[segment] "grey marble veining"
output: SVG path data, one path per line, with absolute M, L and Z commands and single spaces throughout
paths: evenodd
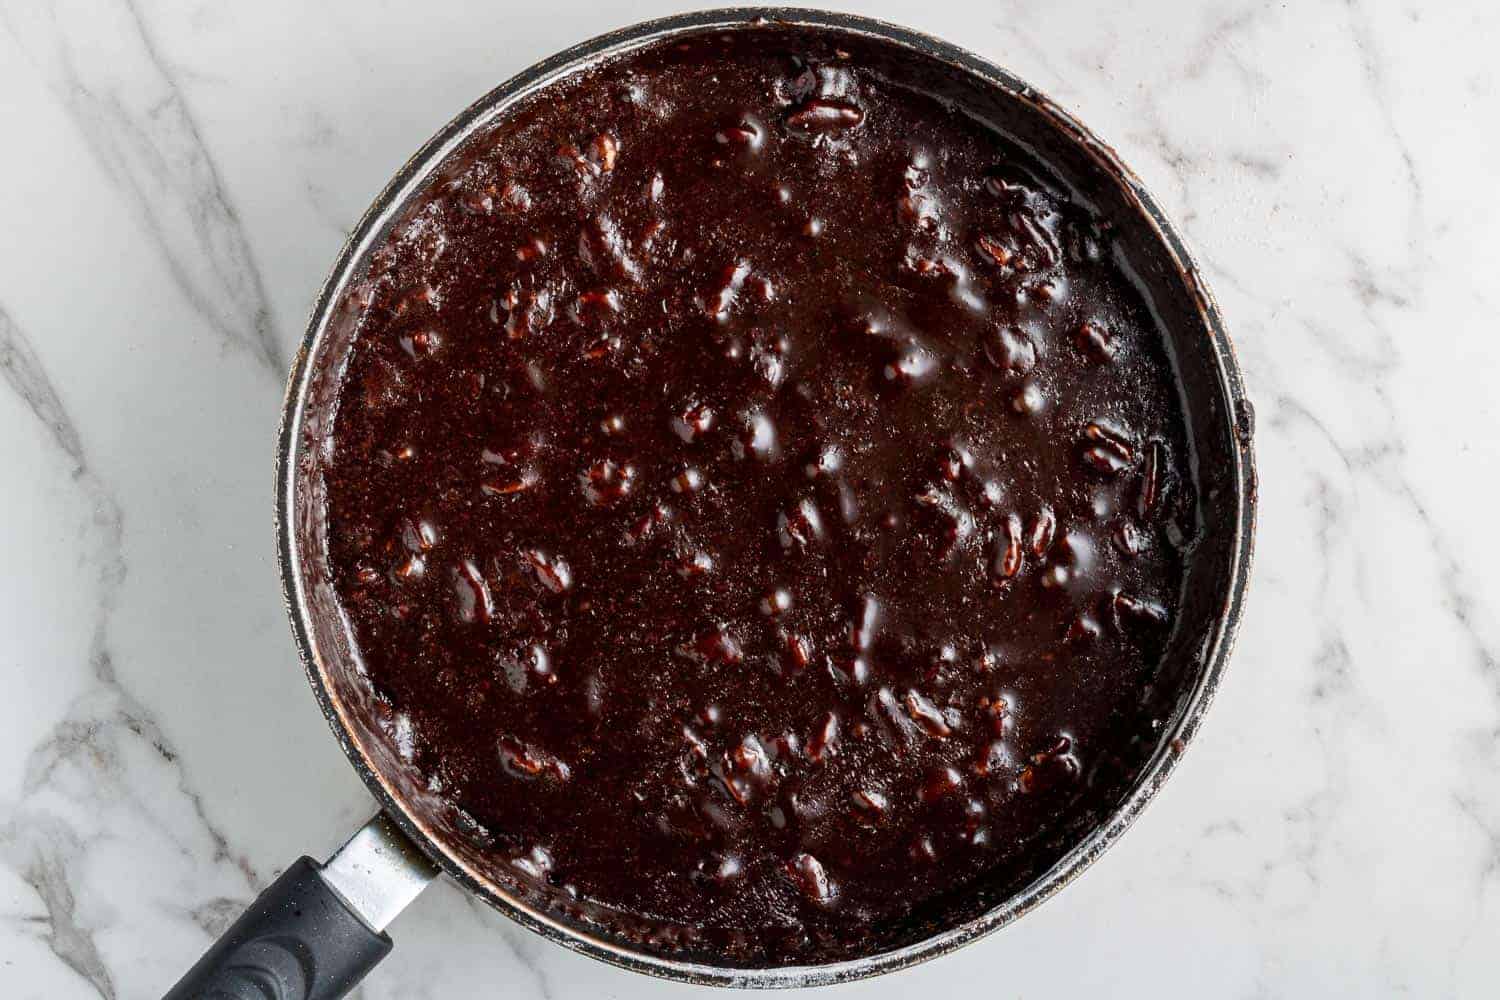
M 130 0 L 104 4 L 17 4 L 6 7 L 3 21 L 21 55 L 28 60 L 70 118 L 107 179 L 126 200 L 182 295 L 214 330 L 247 350 L 275 378 L 282 378 L 286 365 L 276 342 L 263 283 L 236 213 L 194 117 L 168 65 L 159 53 L 149 22 Z
M 979 989 L 1004 996 L 1494 995 L 1500 972 L 1500 538 L 1489 528 L 1499 471 L 1499 205 L 1488 191 L 1500 174 L 1500 18 L 1489 5 L 1353 2 L 1100 5 L 1022 1 L 940 5 L 864 4 L 857 9 L 942 35 L 1004 64 L 1075 111 L 1135 166 L 1195 246 L 1231 327 L 1257 411 L 1262 510 L 1257 564 L 1239 649 L 1205 727 L 1167 788 L 1120 844 L 1057 899 L 995 937 L 919 969 L 839 990 L 869 998 Z M 538 10 L 444 0 L 417 5 L 0 0 L 0 221 L 0 554 L 0 995 L 24 998 L 158 996 L 263 885 L 300 853 L 323 854 L 366 817 L 370 803 L 308 695 L 281 613 L 271 527 L 272 458 L 283 371 L 313 297 L 347 230 L 395 167 L 457 109 L 528 63 L 599 31 L 673 9 L 672 5 L 558 1 Z M 701 992 L 625 974 L 546 943 L 442 883 L 393 924 L 396 952 L 363 986 L 363 997 L 662 995 Z

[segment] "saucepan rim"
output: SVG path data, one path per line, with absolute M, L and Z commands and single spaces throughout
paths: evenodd
M 537 934 L 584 954 L 628 969 L 686 983 L 740 987 L 806 987 L 850 981 L 904 968 L 956 949 L 1018 919 L 1065 886 L 1121 836 L 1168 778 L 1214 697 L 1234 643 L 1250 573 L 1255 520 L 1256 492 L 1250 409 L 1235 356 L 1218 309 L 1187 247 L 1143 185 L 1108 146 L 1058 105 L 1005 70 L 954 45 L 904 27 L 857 15 L 799 8 L 726 8 L 681 14 L 639 23 L 587 40 L 530 67 L 487 93 L 450 121 L 401 167 L 351 232 L 317 298 L 289 378 L 278 441 L 275 502 L 278 560 L 292 633 L 312 689 L 343 751 L 387 814 L 422 851 L 459 884 Z M 526 95 L 579 68 L 665 37 L 751 24 L 763 21 L 837 30 L 879 38 L 937 60 L 1036 109 L 1115 177 L 1152 229 L 1192 295 L 1211 346 L 1232 440 L 1233 484 L 1237 508 L 1225 600 L 1202 656 L 1202 667 L 1181 711 L 1162 733 L 1156 751 L 1117 810 L 1031 884 L 981 914 L 898 949 L 822 965 L 763 968 L 722 967 L 656 955 L 567 923 L 509 894 L 471 869 L 409 812 L 357 744 L 309 632 L 312 615 L 298 570 L 296 469 L 303 438 L 302 420 L 319 342 L 356 264 L 434 168 L 477 128 Z

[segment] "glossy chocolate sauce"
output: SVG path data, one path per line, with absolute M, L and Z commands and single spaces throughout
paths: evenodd
M 396 226 L 351 294 L 360 313 L 324 472 L 333 578 L 367 679 L 390 712 L 389 738 L 402 759 L 464 818 L 465 835 L 499 871 L 539 890 L 553 907 L 659 949 L 729 964 L 796 964 L 867 953 L 933 900 L 1040 864 L 1039 845 L 1076 816 L 1110 808 L 1119 789 L 1095 775 L 1140 766 L 1161 721 L 1140 706 L 1173 624 L 1197 509 L 1182 410 L 1161 333 L 1088 198 L 997 132 L 900 82 L 885 43 L 767 26 L 649 47 L 548 88 L 468 142 Z

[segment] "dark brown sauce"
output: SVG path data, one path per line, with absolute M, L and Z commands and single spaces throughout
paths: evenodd
M 649 48 L 550 88 L 470 142 L 394 230 L 351 295 L 361 313 L 325 469 L 332 571 L 368 681 L 390 709 L 387 733 L 398 754 L 465 817 L 468 839 L 502 870 L 623 935 L 726 964 L 792 964 L 861 954 L 924 904 L 987 877 L 1031 870 L 1039 842 L 1115 787 L 1092 776 L 1140 764 L 1160 721 L 1140 705 L 1176 615 L 1196 505 L 1181 407 L 1158 327 L 1119 262 L 1108 220 L 1004 137 L 875 69 L 877 43 L 764 27 Z

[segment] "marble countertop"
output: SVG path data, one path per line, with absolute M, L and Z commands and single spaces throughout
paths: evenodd
M 1004 2 L 864 5 L 859 9 L 952 39 L 1010 68 L 1075 111 L 1135 166 L 1195 247 L 1223 306 L 1257 408 L 1261 491 L 1258 557 L 1238 650 L 1208 721 L 1171 783 L 1122 842 L 1057 898 L 1003 932 L 943 960 L 837 992 L 867 998 L 983 990 L 986 996 L 1494 995 L 1500 972 L 1500 538 L 1495 528 L 1500 308 L 1500 79 L 1493 56 L 1500 20 L 1492 5 L 1375 2 L 1119 4 Z M 501 2 L 173 4 L 156 0 L 0 0 L 0 519 L 0 995 L 19 998 L 158 996 L 261 887 L 301 853 L 325 854 L 372 809 L 307 691 L 282 610 L 272 540 L 272 457 L 284 373 L 313 297 L 348 228 L 401 161 L 460 107 L 527 64 L 594 33 L 670 10 L 671 5 L 554 0 L 520 12 Z M 690 991 L 585 960 L 524 931 L 443 883 L 394 924 L 395 953 L 366 980 L 364 998 L 687 995 Z

